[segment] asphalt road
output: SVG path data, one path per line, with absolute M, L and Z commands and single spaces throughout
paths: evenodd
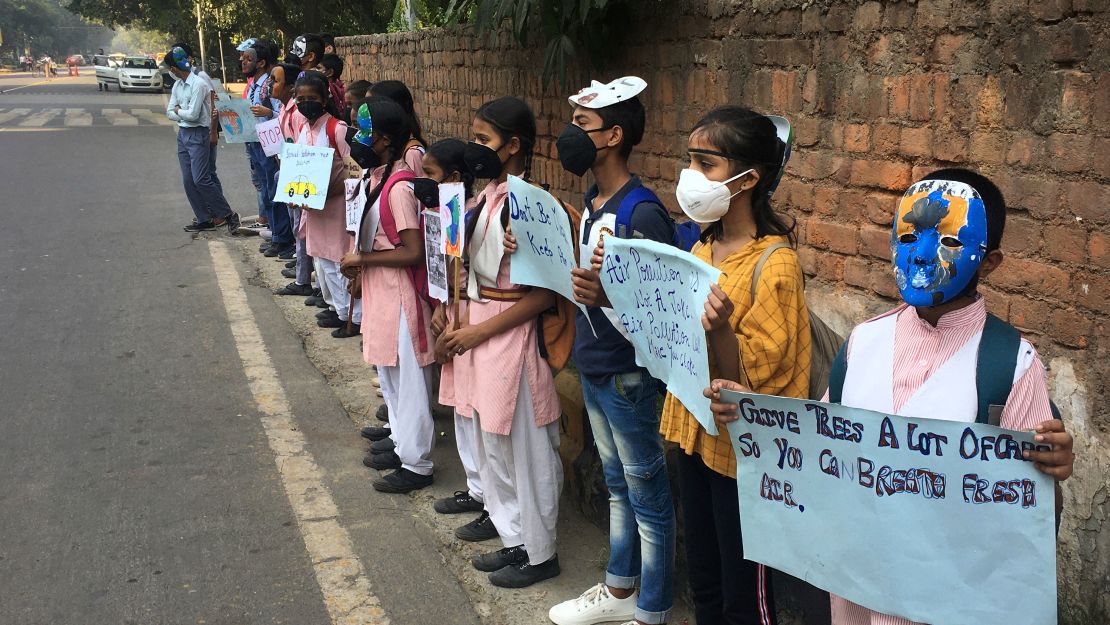
M 98 93 L 90 76 L 41 84 L 24 76 L 0 76 L 0 329 L 0 621 L 6 624 L 333 623 L 321 587 L 319 549 L 306 548 L 303 525 L 287 497 L 288 471 L 279 470 L 261 402 L 244 368 L 243 348 L 270 358 L 296 424 L 339 511 L 336 517 L 386 615 L 394 625 L 479 622 L 457 581 L 442 565 L 432 541 L 406 520 L 405 502 L 371 492 L 371 474 L 358 463 L 365 448 L 327 384 L 304 355 L 300 339 L 282 316 L 268 291 L 251 285 L 240 247 L 230 246 L 233 291 L 260 332 L 261 343 L 245 346 L 229 321 L 227 283 L 218 280 L 212 248 L 228 241 L 225 232 L 193 237 L 181 230 L 191 217 L 181 186 L 173 127 L 157 121 L 164 95 Z M 242 149 L 220 146 L 219 172 L 232 204 L 248 215 L 255 203 Z

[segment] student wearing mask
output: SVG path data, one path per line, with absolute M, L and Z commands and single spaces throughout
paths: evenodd
M 239 215 L 231 209 L 224 195 L 215 169 L 216 147 L 212 142 L 210 127 L 213 121 L 212 97 L 213 93 L 208 82 L 192 71 L 187 51 L 176 46 L 166 54 L 164 62 L 176 80 L 167 105 L 166 116 L 179 125 L 177 140 L 179 161 L 186 195 L 195 216 L 195 221 L 184 228 L 187 232 L 197 232 L 227 226 L 228 232 L 234 234 L 240 226 Z
M 364 315 L 373 322 L 364 324 L 363 349 L 365 362 L 376 366 L 387 405 L 394 450 L 373 457 L 372 468 L 395 471 L 372 483 L 379 492 L 407 493 L 433 484 L 432 448 L 435 440 L 428 389 L 434 347 L 429 326 L 431 310 L 419 293 L 414 270 L 426 262 L 419 206 L 410 183 L 414 176 L 402 158 L 404 146 L 410 138 L 407 115 L 390 99 L 373 96 L 362 102 L 357 114 L 360 129 L 352 143 L 352 158 L 370 173 L 365 213 L 359 229 L 355 251 L 343 257 L 343 270 L 350 277 L 356 268 L 361 275 L 365 306 Z M 379 215 L 375 231 L 368 230 L 373 222 L 367 215 Z
M 387 80 L 374 83 L 370 90 L 370 94 L 389 98 L 398 104 L 405 112 L 409 119 L 412 137 L 405 147 L 404 158 L 412 171 L 418 176 L 423 176 L 422 163 L 427 143 L 422 134 L 422 128 L 415 110 L 413 97 L 409 89 L 403 82 L 396 80 Z
M 775 252 L 765 262 L 752 298 L 752 281 L 757 261 L 771 244 L 794 244 L 794 225 L 778 214 L 771 205 L 771 194 L 780 176 L 787 148 L 771 119 L 741 106 L 722 106 L 711 111 L 696 124 L 688 139 L 689 167 L 681 173 L 676 192 L 679 205 L 690 219 L 705 225 L 701 241 L 691 253 L 722 271 L 719 284 L 712 285 L 701 321 L 708 337 L 710 377 L 747 381 L 754 392 L 800 398 L 808 395 L 811 348 L 809 318 L 803 292 L 803 278 L 798 257 L 792 246 Z M 743 558 L 734 451 L 725 428 L 716 436 L 709 435 L 675 396 L 667 394 L 660 427 L 663 437 L 682 448 L 678 466 L 690 583 L 697 622 L 738 625 L 774 623 L 776 619 L 768 568 Z
M 311 276 L 314 269 L 314 261 L 308 253 L 300 222 L 303 216 L 302 209 L 293 204 L 289 204 L 291 222 L 295 243 L 295 280 L 274 292 L 278 295 L 312 297 L 317 296 L 311 285 Z M 296 142 L 298 130 L 306 121 L 293 100 L 292 86 L 303 71 L 302 66 L 297 62 L 290 63 L 289 60 L 300 61 L 298 56 L 287 55 L 287 62 L 280 64 L 274 68 L 273 76 L 275 89 L 284 86 L 289 86 L 289 97 L 278 113 L 279 127 L 286 142 Z M 295 42 L 294 51 L 304 49 L 306 38 L 313 35 L 302 35 L 298 37 L 300 46 Z M 322 297 L 322 288 L 318 296 Z
M 341 78 L 344 66 L 342 59 L 336 55 L 326 53 L 316 69 L 325 75 L 328 81 L 333 101 L 336 102 L 337 108 L 340 114 L 340 118 L 346 120 L 349 116 L 345 94 L 345 86 Z
M 347 119 L 349 126 L 353 127 L 355 124 L 354 119 L 355 109 L 355 105 L 367 97 L 371 84 L 368 80 L 357 80 L 346 86 L 344 94 L 344 101 L 347 112 Z

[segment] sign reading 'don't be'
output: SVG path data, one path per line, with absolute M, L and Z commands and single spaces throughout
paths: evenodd
M 722 391 L 722 401 L 738 404 L 739 419 L 728 425 L 737 463 L 737 481 L 745 558 L 773 567 L 877 612 L 938 625 L 975 625 L 1013 623 L 1054 625 L 1057 621 L 1053 480 L 1022 458 L 1022 450 L 1038 448 L 1032 434 L 972 423 L 903 417 L 808 400 Z

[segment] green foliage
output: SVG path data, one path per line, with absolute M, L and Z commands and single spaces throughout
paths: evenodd
M 19 56 L 27 45 L 35 57 L 48 53 L 58 61 L 64 60 L 65 56 L 76 53 L 86 53 L 110 41 L 113 35 L 110 30 L 85 21 L 64 9 L 58 0 L 0 0 L 0 25 L 3 29 L 4 48 Z M 5 52 L 6 57 L 12 56 Z
M 621 45 L 633 15 L 633 5 L 641 9 L 659 0 L 451 0 L 448 10 L 448 19 L 454 23 L 473 22 L 482 33 L 491 33 L 508 20 L 515 38 L 522 44 L 527 44 L 530 35 L 537 32 L 545 43 L 543 80 L 545 84 L 555 77 L 562 86 L 566 84 L 568 63 L 583 56 L 595 69 L 603 68 L 606 61 Z

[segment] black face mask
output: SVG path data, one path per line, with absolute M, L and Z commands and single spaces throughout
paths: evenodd
M 419 177 L 412 180 L 414 191 L 414 195 L 423 206 L 430 209 L 439 207 L 439 183 L 431 178 L 423 177 Z
M 352 141 L 350 144 L 350 156 L 362 169 L 375 169 L 381 165 L 381 158 L 372 148 L 359 141 Z
M 256 62 L 248 71 L 243 71 L 243 76 L 250 78 L 255 76 L 258 70 Z
M 577 176 L 582 176 L 592 167 L 596 160 L 598 150 L 589 135 L 595 132 L 606 130 L 611 127 L 600 128 L 587 131 L 571 122 L 564 130 L 557 139 L 556 145 L 559 159 L 564 169 Z
M 301 58 L 289 52 L 284 59 L 284 63 L 301 67 Z
M 464 153 L 464 162 L 477 179 L 496 179 L 502 174 L 503 163 L 495 150 L 487 146 L 470 141 L 466 146 Z
M 317 101 L 307 101 L 303 102 L 298 102 L 296 105 L 301 114 L 309 120 L 314 121 L 323 115 L 325 111 L 324 104 Z

